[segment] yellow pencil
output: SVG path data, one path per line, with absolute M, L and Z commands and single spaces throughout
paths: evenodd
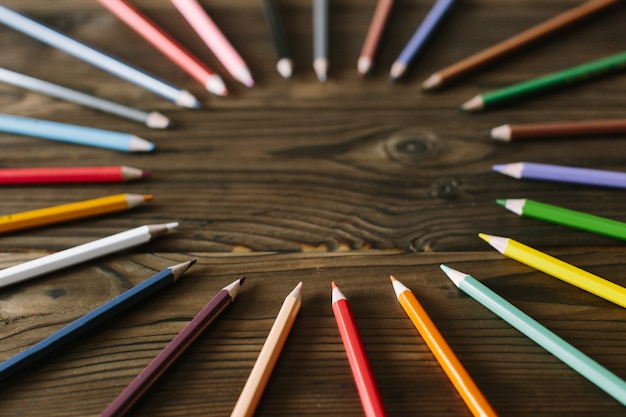
M 142 205 L 147 202 L 153 199 L 152 195 L 126 194 L 118 194 L 115 195 L 50 207 L 24 212 L 0 216 L 0 233 L 4 233 L 51 224 L 126 210 Z
M 397 299 L 445 372 L 463 399 L 474 416 L 493 416 L 497 415 L 471 377 L 464 368 L 439 331 L 410 289 L 395 278 L 390 276 Z
M 621 306 L 626 308 L 626 288 L 618 285 L 544 253 L 523 244 L 512 239 L 480 233 L 479 237 L 484 240 L 504 255 L 566 282 Z

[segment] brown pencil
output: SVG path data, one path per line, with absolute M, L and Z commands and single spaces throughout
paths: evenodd
M 507 124 L 496 127 L 489 131 L 489 136 L 494 139 L 505 141 L 524 139 L 576 136 L 585 136 L 622 134 L 626 133 L 626 119 L 605 119 L 602 120 L 564 121 L 530 124 Z
M 222 289 L 183 329 L 144 369 L 118 396 L 99 416 L 103 417 L 124 416 L 132 407 L 193 342 L 222 312 L 228 306 L 234 301 L 240 286 L 244 283 L 245 277 L 241 277 Z
M 358 60 L 357 67 L 359 74 L 362 76 L 366 75 L 371 69 L 378 47 L 394 2 L 394 0 L 379 0 L 375 10 Z
M 422 89 L 427 90 L 436 89 L 447 83 L 515 51 L 527 46 L 564 28 L 580 21 L 619 2 L 619 0 L 589 0 L 581 5 L 567 11 L 492 46 L 434 73 L 422 83 Z

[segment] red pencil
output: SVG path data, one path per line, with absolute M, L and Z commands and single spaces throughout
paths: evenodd
M 346 298 L 336 285 L 334 281 L 332 284 L 332 307 L 355 381 L 364 410 L 367 417 L 381 417 L 386 416 L 378 390 L 355 322 L 351 308 Z
M 124 416 L 132 407 L 166 371 L 202 333 L 234 300 L 246 277 L 241 277 L 222 289 L 182 330 L 110 404 L 99 416 L 103 417 Z
M 145 178 L 151 175 L 149 172 L 135 168 L 124 166 L 104 166 L 100 167 L 52 167 L 30 168 L 12 168 L 0 169 L 0 185 L 26 185 L 49 184 L 76 183 L 91 183 L 122 182 Z
M 229 94 L 221 78 L 194 56 L 154 23 L 145 16 L 138 10 L 123 0 L 99 0 L 100 3 L 131 28 L 182 69 L 202 84 L 209 92 L 223 96 Z

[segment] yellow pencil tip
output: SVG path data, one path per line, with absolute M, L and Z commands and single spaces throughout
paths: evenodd
M 490 239 L 490 236 L 486 234 L 482 233 L 479 233 L 478 236 L 482 239 L 488 243 L 489 243 Z

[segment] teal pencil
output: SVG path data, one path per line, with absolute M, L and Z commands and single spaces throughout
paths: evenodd
M 444 265 L 440 266 L 457 287 L 522 333 L 579 373 L 622 404 L 626 406 L 626 382 L 593 360 L 561 338 L 514 306 L 474 278 Z
M 626 67 L 626 51 L 616 54 L 532 79 L 506 87 L 477 95 L 462 105 L 461 108 L 467 111 L 477 111 L 488 108 L 494 107 L 535 94 L 583 81 L 617 71 Z

